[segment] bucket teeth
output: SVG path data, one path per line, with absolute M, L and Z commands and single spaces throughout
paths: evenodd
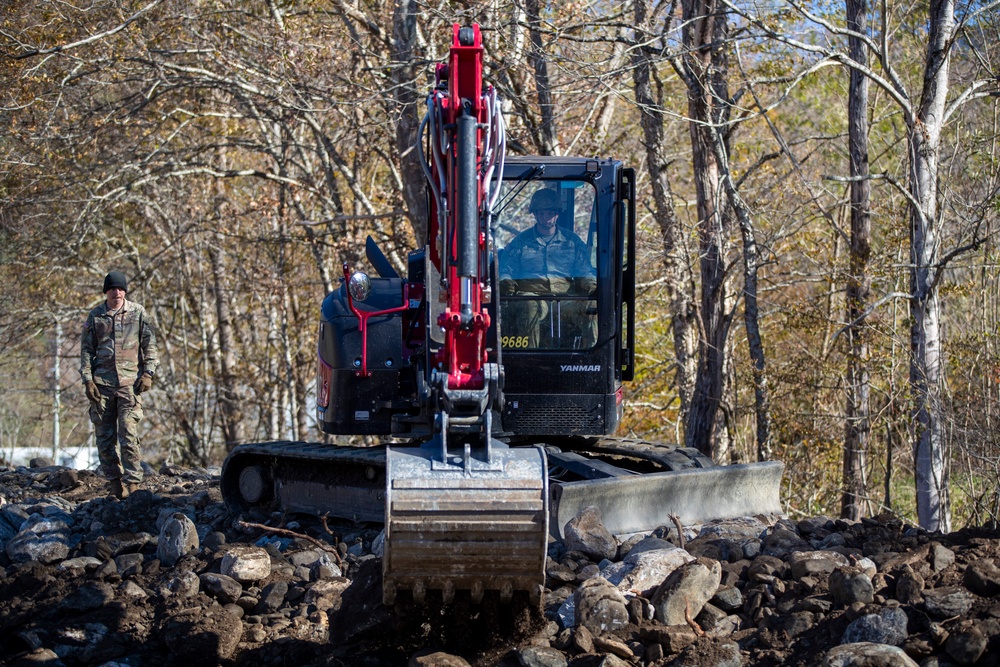
M 442 590 L 442 602 L 445 604 L 450 604 L 453 602 L 455 594 L 455 585 L 453 581 L 449 580 L 446 581 Z
M 508 603 L 511 601 L 513 594 L 513 587 L 510 582 L 506 582 L 501 586 L 500 595 L 500 599 L 502 603 Z
M 417 604 L 421 604 L 424 602 L 426 594 L 426 583 L 422 580 L 417 580 L 413 586 L 412 593 L 413 601 Z
M 471 600 L 473 604 L 477 604 L 481 603 L 485 590 L 482 580 L 476 580 L 473 584 L 471 591 Z
M 383 604 L 388 607 L 394 605 L 396 600 L 397 592 L 395 585 L 391 582 L 385 582 L 383 588 Z

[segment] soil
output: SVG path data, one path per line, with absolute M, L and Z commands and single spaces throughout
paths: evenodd
M 123 501 L 108 497 L 107 482 L 94 473 L 53 467 L 0 469 L 0 543 L 8 546 L 0 556 L 0 665 L 287 665 L 571 665 L 683 665 L 701 667 L 728 665 L 817 665 L 832 648 L 842 645 L 848 625 L 860 618 L 898 607 L 906 613 L 905 639 L 896 643 L 916 664 L 1000 666 L 1000 589 L 968 590 L 970 565 L 989 569 L 1000 561 L 1000 532 L 972 528 L 945 535 L 924 533 L 890 517 L 853 522 L 828 520 L 778 521 L 761 537 L 730 554 L 735 543 L 688 536 L 686 547 L 694 556 L 718 558 L 724 566 L 722 584 L 742 588 L 744 603 L 713 629 L 703 611 L 685 627 L 666 626 L 643 612 L 653 591 L 635 591 L 641 604 L 629 606 L 629 623 L 590 643 L 575 626 L 565 627 L 557 610 L 579 583 L 595 572 L 593 560 L 553 542 L 549 563 L 578 576 L 547 577 L 544 609 L 532 608 L 524 598 L 507 605 L 489 596 L 477 606 L 460 593 L 447 607 L 431 594 L 422 606 L 401 598 L 391 610 L 381 604 L 381 561 L 371 551 L 381 527 L 326 523 L 310 517 L 233 517 L 221 502 L 217 471 L 165 467 L 145 479 L 141 489 Z M 830 589 L 829 572 L 792 574 L 781 540 L 798 540 L 796 549 L 814 549 L 820 539 L 856 564 L 875 563 L 873 600 L 838 604 Z M 64 556 L 42 562 L 11 553 L 12 524 L 33 515 L 70 519 Z M 244 584 L 235 601 L 211 590 L 205 576 L 220 573 L 224 554 L 236 545 L 266 548 L 273 564 L 270 576 Z M 169 566 L 159 557 L 160 522 L 175 512 L 187 515 L 198 529 L 199 546 Z M 930 612 L 925 597 L 954 591 L 972 604 L 948 616 Z M 340 572 L 293 566 L 293 553 L 327 550 Z M 314 596 L 321 581 L 343 582 L 343 590 L 329 599 Z M 910 572 L 919 585 L 914 596 L 905 597 L 896 586 Z M 249 518 L 286 531 L 278 534 L 240 522 Z M 181 580 L 191 572 L 201 585 L 182 593 Z M 676 533 L 664 527 L 655 534 L 679 543 Z M 268 608 L 268 593 L 276 590 L 276 602 Z

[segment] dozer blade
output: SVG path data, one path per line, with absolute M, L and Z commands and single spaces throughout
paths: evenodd
M 545 451 L 540 448 L 508 448 L 503 443 L 493 442 L 489 461 L 449 455 L 447 463 L 440 460 L 440 448 L 430 444 L 417 448 L 388 448 L 386 454 L 386 524 L 383 566 L 383 596 L 386 606 L 394 603 L 398 591 L 411 590 L 414 602 L 421 603 L 427 590 L 440 590 L 444 603 L 449 603 L 456 591 L 469 590 L 473 603 L 479 603 L 485 591 L 497 591 L 501 600 L 509 600 L 515 591 L 526 591 L 533 604 L 538 602 L 543 582 L 548 535 L 548 481 Z
M 784 463 L 772 461 L 757 463 L 695 468 L 677 471 L 561 483 L 552 482 L 552 530 L 555 537 L 562 538 L 565 525 L 587 506 L 595 506 L 601 510 L 604 524 L 612 534 L 647 532 L 658 526 L 672 524 L 672 515 L 677 516 L 683 524 L 693 524 L 713 520 L 782 512 L 779 494 Z

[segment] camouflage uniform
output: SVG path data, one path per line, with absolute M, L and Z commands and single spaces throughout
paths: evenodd
M 92 380 L 100 390 L 101 400 L 90 404 L 90 417 L 95 426 L 98 453 L 106 478 L 132 484 L 142 481 L 138 425 L 143 416 L 141 395 L 135 392 L 135 385 L 139 376 L 145 372 L 154 373 L 158 363 L 155 338 L 149 317 L 141 305 L 126 300 L 121 308 L 112 312 L 104 302 L 90 312 L 82 333 L 80 374 L 84 384 Z
M 534 226 L 518 234 L 505 248 L 500 265 L 501 291 L 506 294 L 531 295 L 591 295 L 596 287 L 595 273 L 589 258 L 589 249 L 574 233 L 559 229 L 550 237 L 541 237 Z M 546 300 L 526 300 L 515 303 L 516 307 L 508 310 L 514 315 L 511 330 L 528 337 L 527 347 L 535 349 L 543 345 L 542 336 L 543 324 L 550 315 L 551 302 Z M 576 326 L 578 343 L 567 346 L 568 340 L 545 345 L 552 347 L 590 347 L 596 343 L 596 319 L 587 315 L 588 303 L 581 301 L 569 301 L 559 305 L 566 322 Z

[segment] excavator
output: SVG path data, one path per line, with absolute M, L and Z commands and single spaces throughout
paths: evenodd
M 417 144 L 428 186 L 427 242 L 408 255 L 402 276 L 370 236 L 364 253 L 375 274 L 343 264 L 343 283 L 323 300 L 319 325 L 316 415 L 320 430 L 330 435 L 363 436 L 375 446 L 341 446 L 319 442 L 247 443 L 233 449 L 224 463 L 221 486 L 226 503 L 234 513 L 258 510 L 309 513 L 384 524 L 383 602 L 391 606 L 403 592 L 418 604 L 433 590 L 446 605 L 460 592 L 478 604 L 487 594 L 508 602 L 517 594 L 537 605 L 542 593 L 547 546 L 584 507 L 597 506 L 608 529 L 616 535 L 648 531 L 677 519 L 687 523 L 758 514 L 779 513 L 780 461 L 718 466 L 695 449 L 613 436 L 623 418 L 623 384 L 634 378 L 636 314 L 635 171 L 610 157 L 507 156 L 505 125 L 496 89 L 483 83 L 483 45 L 479 25 L 454 25 L 448 60 L 438 64 Z M 541 217 L 558 229 L 546 237 L 531 231 Z M 559 245 L 572 252 L 572 261 L 558 258 Z

